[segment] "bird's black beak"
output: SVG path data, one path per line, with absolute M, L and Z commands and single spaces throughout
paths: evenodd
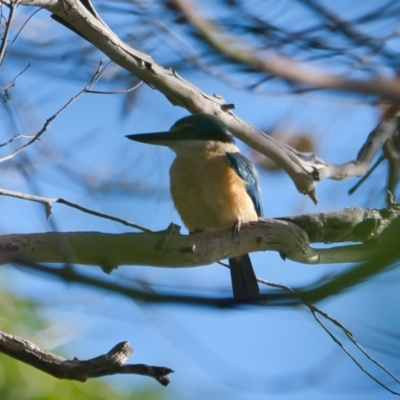
M 128 139 L 142 143 L 157 145 L 167 146 L 171 146 L 172 142 L 176 141 L 178 139 L 178 135 L 173 132 L 167 131 L 169 132 L 161 132 L 141 134 L 126 135 Z

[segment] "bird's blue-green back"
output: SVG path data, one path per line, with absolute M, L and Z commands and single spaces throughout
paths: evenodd
M 256 171 L 254 165 L 245 157 L 239 153 L 226 153 L 227 158 L 231 166 L 239 177 L 244 180 L 247 184 L 247 191 L 253 202 L 256 212 L 259 217 L 263 216 L 263 211 L 262 198 L 261 191 Z

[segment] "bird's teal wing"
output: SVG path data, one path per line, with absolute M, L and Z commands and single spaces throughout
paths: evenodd
M 259 217 L 263 216 L 262 196 L 257 174 L 257 172 L 253 164 L 245 157 L 239 153 L 226 153 L 227 158 L 229 163 L 237 175 L 247 183 L 247 191 L 253 202 L 256 212 Z

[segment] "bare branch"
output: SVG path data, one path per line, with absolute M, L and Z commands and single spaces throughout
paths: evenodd
M 34 136 L 19 135 L 21 134 L 17 135 L 16 135 L 10 139 L 8 141 L 1 144 L 0 143 L 0 147 L 3 147 L 11 143 L 16 140 L 21 139 L 32 139 L 33 137 Z
M 250 66 L 256 70 L 278 77 L 286 81 L 305 85 L 313 88 L 378 95 L 395 100 L 399 100 L 400 96 L 400 84 L 392 80 L 386 80 L 378 79 L 367 81 L 358 81 L 345 79 L 331 75 L 319 70 L 308 68 L 292 59 L 275 57 L 267 60 L 258 56 L 258 51 L 236 37 L 234 37 L 220 27 L 211 22 L 200 17 L 198 11 L 186 0 L 173 0 L 187 19 L 200 33 L 204 40 L 221 54 L 227 57 L 232 61 Z
M 102 20 L 89 1 L 79 2 L 68 0 L 49 0 L 45 1 L 35 0 L 22 0 L 20 4 L 42 6 L 52 12 L 68 26 L 88 40 L 120 66 L 133 73 L 150 86 L 158 90 L 165 95 L 172 104 L 181 106 L 193 113 L 202 113 L 215 115 L 223 121 L 235 135 L 252 147 L 269 157 L 287 172 L 300 192 L 309 195 L 313 201 L 317 202 L 315 188 L 316 182 L 324 178 L 341 179 L 363 175 L 368 171 L 369 165 L 367 160 L 351 162 L 340 166 L 331 165 L 313 158 L 305 158 L 301 153 L 256 129 L 232 114 L 231 107 L 219 96 L 210 97 L 183 79 L 174 70 L 167 70 L 154 62 L 151 57 L 132 48 L 120 40 Z M 337 78 L 322 76 L 307 71 L 305 75 L 311 75 L 311 81 L 323 81 L 332 83 L 324 86 L 321 82 L 321 87 L 342 87 L 348 90 L 358 90 L 364 93 L 370 91 L 391 98 L 398 98 L 400 92 L 398 83 L 385 81 L 361 82 L 345 81 Z M 287 70 L 292 70 L 293 66 L 274 61 L 270 63 L 277 71 L 270 72 L 283 74 Z M 386 130 L 386 123 L 376 130 Z M 182 0 L 176 0 L 182 5 L 188 5 Z M 305 71 L 298 70 L 296 65 L 296 72 L 301 74 Z M 380 149 L 374 147 L 375 152 Z M 340 84 L 336 84 L 338 79 Z
M 209 96 L 179 76 L 175 71 L 165 69 L 153 61 L 151 57 L 132 48 L 120 40 L 102 20 L 91 5 L 90 1 L 80 2 L 69 0 L 22 0 L 19 4 L 41 6 L 52 12 L 68 26 L 72 27 L 74 31 L 79 33 L 116 63 L 137 76 L 151 87 L 155 88 L 165 95 L 172 104 L 183 107 L 193 113 L 204 113 L 218 116 L 237 136 L 248 144 L 266 155 L 288 172 L 300 192 L 310 195 L 312 199 L 316 201 L 315 188 L 315 180 L 312 174 L 314 169 L 304 164 L 301 158 L 293 149 L 264 134 L 238 118 L 229 111 L 224 110 L 225 100 L 217 96 Z
M 16 9 L 18 4 L 18 0 L 11 0 L 9 3 L 8 7 L 10 8 L 10 11 L 6 25 L 5 31 L 0 46 L 0 69 L 5 59 L 5 53 L 12 22 L 14 15 L 14 13 Z
M 0 195 L 4 195 L 7 196 L 21 199 L 40 203 L 45 206 L 46 214 L 47 217 L 50 217 L 52 213 L 52 207 L 53 203 L 63 204 L 70 207 L 81 211 L 88 214 L 96 216 L 102 218 L 114 221 L 130 227 L 135 228 L 148 233 L 153 232 L 149 229 L 121 218 L 116 217 L 89 209 L 61 198 L 49 198 L 38 196 L 2 189 L 0 189 Z
M 57 232 L 40 234 L 16 235 L 10 235 L 0 236 L 0 243 L 1 255 L 6 255 L 34 262 L 67 263 L 87 265 L 100 265 L 104 270 L 109 272 L 121 265 L 143 265 L 163 267 L 192 267 L 211 264 L 222 259 L 235 257 L 249 252 L 271 250 L 278 251 L 288 258 L 307 263 L 317 263 L 322 259 L 331 256 L 331 263 L 335 255 L 324 254 L 309 247 L 306 233 L 301 228 L 290 222 L 266 219 L 262 221 L 247 224 L 243 224 L 240 235 L 232 239 L 231 229 L 208 233 L 201 233 L 193 235 L 179 235 L 179 227 L 173 225 L 165 231 L 154 233 L 135 233 L 113 234 L 94 232 L 75 232 L 61 233 Z M 366 253 L 361 249 L 355 250 L 353 254 L 347 254 L 348 258 L 364 259 Z M 0 263 L 9 261 L 4 258 Z
M 260 279 L 258 280 L 266 285 L 290 294 L 291 302 L 276 303 L 277 295 L 264 293 L 255 301 L 249 301 L 243 302 L 230 298 L 211 298 L 175 295 L 158 294 L 154 289 L 147 286 L 147 291 L 140 290 L 113 282 L 101 280 L 97 278 L 90 277 L 86 277 L 78 272 L 73 268 L 68 266 L 56 269 L 37 264 L 27 263 L 23 263 L 23 265 L 33 270 L 57 277 L 67 282 L 75 282 L 89 286 L 99 288 L 132 298 L 136 300 L 149 302 L 187 304 L 210 307 L 234 307 L 243 306 L 243 304 L 261 306 L 292 305 L 297 298 L 298 304 L 302 304 L 309 308 L 315 319 L 334 341 L 359 368 L 372 379 L 384 388 L 394 394 L 398 394 L 369 372 L 367 370 L 346 347 L 326 326 L 319 318 L 318 314 L 338 327 L 346 336 L 370 361 L 381 369 L 399 384 L 399 379 L 382 364 L 373 357 L 355 340 L 354 336 L 343 324 L 312 304 L 306 300 L 305 293 L 292 289 L 285 285 L 274 283 Z
M 390 139 L 386 141 L 383 148 L 385 157 L 388 161 L 389 167 L 388 181 L 387 194 L 387 198 L 386 198 L 388 206 L 389 206 L 395 202 L 395 198 L 396 188 L 399 180 L 400 162 L 400 134 L 397 130 L 397 135 L 393 135 Z
M 368 281 L 373 277 L 397 265 L 400 258 L 400 252 L 397 241 L 399 234 L 399 224 L 393 223 L 398 227 L 390 227 L 390 222 L 383 234 L 376 240 L 383 244 L 374 251 L 370 248 L 370 258 L 367 262 L 355 265 L 328 277 L 323 277 L 318 281 L 302 287 L 294 288 L 292 292 L 283 291 L 263 292 L 259 298 L 246 301 L 246 304 L 252 304 L 274 306 L 295 307 L 306 302 L 312 304 L 316 303 Z M 29 247 L 32 235 L 27 235 L 26 240 L 12 241 L 18 235 L 11 235 L 9 241 L 5 236 L 0 244 L 0 263 L 16 263 L 30 269 L 62 280 L 69 283 L 73 282 L 90 287 L 99 289 L 125 296 L 136 300 L 154 303 L 170 303 L 211 307 L 236 307 L 244 303 L 228 297 L 202 297 L 190 295 L 180 295 L 168 293 L 161 291 L 148 283 L 142 284 L 137 288 L 134 282 L 124 279 L 120 282 L 112 280 L 85 275 L 69 265 L 54 268 L 46 265 L 36 263 L 20 258 L 19 245 Z M 364 229 L 375 222 L 367 218 L 365 226 L 361 224 L 355 225 L 354 234 L 358 237 L 367 235 L 371 229 Z M 61 252 L 60 246 L 64 244 L 63 253 L 65 261 L 69 254 L 66 241 L 62 243 L 49 241 L 51 251 Z M 160 239 L 150 251 L 158 251 L 165 245 L 173 233 L 173 228 L 165 236 L 161 235 Z M 120 252 L 121 250 L 111 245 L 107 255 L 111 255 L 113 251 Z M 27 253 L 33 254 L 38 250 L 34 246 L 27 249 Z M 338 227 L 336 217 L 332 217 L 332 225 Z M 290 229 L 286 232 L 281 232 L 279 237 L 290 234 Z M 104 243 L 98 242 L 99 250 L 104 247 Z M 40 238 L 42 243 L 46 241 L 46 236 Z M 229 230 L 230 243 L 232 241 L 232 236 Z M 184 255 L 187 249 L 181 248 Z M 315 222 L 317 227 L 319 223 L 317 218 Z M 100 264 L 105 259 L 99 259 L 99 265 Z M 385 225 L 383 220 L 379 225 Z M 110 271 L 103 267 L 106 273 Z M 361 233 L 362 229 L 367 232 Z
M 47 216 L 51 215 L 53 203 L 60 203 L 87 213 L 145 230 L 145 234 L 112 235 L 90 232 L 79 232 L 24 235 L 11 235 L 0 237 L 0 263 L 13 262 L 67 281 L 72 281 L 117 292 L 139 300 L 158 302 L 164 301 L 222 307 L 234 307 L 239 305 L 237 301 L 230 299 L 204 299 L 181 296 L 160 296 L 156 293 L 130 289 L 126 286 L 86 277 L 78 273 L 72 267 L 54 268 L 37 264 L 39 262 L 99 265 L 108 273 L 120 265 L 129 264 L 163 266 L 198 266 L 246 252 L 271 250 L 279 251 L 282 257 L 309 264 L 367 261 L 378 250 L 384 253 L 383 247 L 394 242 L 400 228 L 399 209 L 394 206 L 384 211 L 354 209 L 336 213 L 271 220 L 267 219 L 244 226 L 240 236 L 232 238 L 230 230 L 183 237 L 175 226 L 163 232 L 155 233 L 130 222 L 88 209 L 60 198 L 47 198 L 2 190 L 1 194 L 45 204 Z M 397 119 L 384 120 L 372 133 L 354 161 L 343 165 L 330 165 L 312 156 L 306 157 L 287 146 L 267 137 L 232 114 L 233 105 L 216 96 L 208 96 L 178 76 L 175 71 L 165 69 L 155 63 L 150 57 L 131 48 L 120 41 L 101 19 L 89 1 L 55 0 L 22 0 L 21 3 L 45 7 L 56 14 L 59 20 L 95 45 L 117 63 L 135 74 L 150 86 L 159 90 L 175 105 L 183 106 L 190 111 L 217 115 L 239 137 L 277 162 L 290 175 L 300 192 L 308 194 L 316 203 L 315 182 L 322 179 L 341 179 L 366 175 L 369 167 L 378 152 L 383 148 L 391 166 L 389 188 L 393 194 L 399 171 L 397 149 L 391 146 L 398 128 Z M 256 69 L 302 85 L 344 91 L 379 94 L 398 101 L 400 94 L 400 85 L 387 80 L 357 81 L 331 76 L 319 71 L 313 71 L 289 59 L 262 59 L 235 38 L 222 37 L 227 34 L 192 12 L 185 0 L 174 0 L 211 45 L 236 62 L 246 63 Z M 116 373 L 134 373 L 152 376 L 164 385 L 169 383 L 168 374 L 173 372 L 167 368 L 125 364 L 132 351 L 128 343 L 121 343 L 105 355 L 85 361 L 63 359 L 46 352 L 32 350 L 33 344 L 25 341 L 25 348 L 29 348 L 29 356 L 33 352 L 40 365 L 50 360 L 54 372 L 54 356 L 63 368 L 56 372 L 59 377 L 79 380 Z M 305 304 L 322 327 L 363 372 L 391 393 L 398 395 L 366 370 L 324 324 L 319 316 L 333 323 L 371 361 L 399 383 L 398 378 L 365 351 L 345 326 L 307 301 L 315 292 L 299 293 L 283 285 L 266 284 L 289 292 L 288 302 L 283 305 Z M 47 120 L 41 131 L 26 145 L 0 161 L 5 161 L 26 148 L 43 134 L 51 123 L 75 98 Z M 333 243 L 348 242 L 364 243 L 352 246 L 318 249 L 311 248 L 310 244 L 317 242 Z M 272 297 L 265 294 L 253 304 L 265 306 Z M 336 285 L 337 291 L 363 280 L 359 279 Z M 343 33 L 358 40 L 355 34 L 344 26 Z M 84 93 L 103 93 L 85 88 Z M 340 280 L 341 276 L 328 282 L 332 285 Z M 342 21 L 335 21 L 340 28 Z M 382 270 L 387 266 L 383 261 Z
M 370 261 L 355 266 L 332 276 L 321 278 L 319 282 L 308 284 L 304 287 L 294 288 L 292 292 L 284 291 L 265 291 L 256 299 L 251 299 L 244 301 L 235 299 L 231 296 L 225 297 L 218 296 L 208 297 L 172 293 L 146 282 L 136 282 L 123 279 L 119 282 L 101 277 L 87 276 L 77 269 L 69 265 L 60 268 L 26 261 L 12 256 L 12 242 L 8 246 L 1 255 L 4 262 L 13 262 L 24 267 L 47 276 L 54 277 L 67 283 L 74 283 L 120 295 L 136 300 L 150 303 L 192 305 L 215 308 L 231 308 L 248 304 L 273 307 L 296 307 L 306 302 L 310 304 L 316 303 L 354 287 L 381 273 L 397 263 L 400 258 L 400 253 L 397 248 L 387 251 L 383 250 L 374 254 Z M 266 280 L 260 280 L 263 284 Z
M 9 89 L 14 86 L 15 86 L 16 82 L 16 79 L 20 76 L 31 66 L 31 62 L 29 62 L 27 66 L 19 73 L 14 78 L 11 82 L 4 87 L 2 88 L 0 88 L 0 91 L 4 91 L 5 92 L 4 97 L 4 101 L 7 102 L 10 98 Z
M 99 91 L 91 90 L 87 91 L 87 93 L 94 94 L 124 94 L 129 93 L 137 89 L 142 85 L 143 81 L 140 81 L 132 87 L 128 89 L 124 90 L 114 91 Z
M 100 62 L 97 70 L 92 78 L 88 84 L 88 85 L 72 98 L 62 107 L 53 115 L 47 119 L 41 130 L 27 143 L 16 150 L 12 153 L 0 159 L 0 163 L 8 160 L 13 158 L 18 154 L 25 150 L 35 142 L 40 139 L 40 138 L 48 129 L 51 123 L 64 111 L 74 102 L 83 95 L 89 90 L 97 83 L 101 76 L 104 70 L 102 68 L 102 62 Z
M 39 8 L 39 9 L 33 12 L 26 20 L 20 28 L 16 34 L 10 45 L 10 46 L 14 44 L 14 43 L 17 39 L 30 20 L 39 12 L 41 11 L 41 8 Z M 21 1 L 17 0 L 18 2 L 19 4 L 20 2 Z
M 381 122 L 369 135 L 365 143 L 360 150 L 355 161 L 349 162 L 343 165 L 324 164 L 320 167 L 317 166 L 318 172 L 317 171 L 318 177 L 320 180 L 327 178 L 339 180 L 357 176 L 363 176 L 368 173 L 369 167 L 376 155 L 384 146 L 387 141 L 392 138 L 399 128 L 399 117 L 395 117 Z
M 316 320 L 332 339 L 362 371 L 381 386 L 392 393 L 398 395 L 398 392 L 394 391 L 373 375 L 364 367 L 346 347 L 326 326 L 318 316 L 319 315 L 331 322 L 341 330 L 347 337 L 370 361 L 381 369 L 399 384 L 399 379 L 383 365 L 369 354 L 355 339 L 353 334 L 341 323 L 310 303 L 307 299 L 306 293 L 292 289 L 285 285 L 273 283 L 265 280 L 259 280 L 264 284 L 287 293 L 285 302 L 285 294 L 280 292 L 280 295 L 263 293 L 257 300 L 243 302 L 230 298 L 224 298 L 218 297 L 211 298 L 175 295 L 158 294 L 153 288 L 147 287 L 146 291 L 140 290 L 113 282 L 101 280 L 99 278 L 87 277 L 79 273 L 73 267 L 53 268 L 37 264 L 27 263 L 21 263 L 25 266 L 33 270 L 57 277 L 67 282 L 75 282 L 89 286 L 99 288 L 132 298 L 136 300 L 160 303 L 173 303 L 189 305 L 224 308 L 231 308 L 245 305 L 243 304 L 258 306 L 277 306 L 275 305 L 293 306 L 297 301 L 297 305 L 302 304 L 308 307 Z M 281 297 L 281 302 L 276 301 Z
M 0 352 L 34 367 L 54 377 L 61 379 L 75 380 L 84 382 L 88 379 L 117 374 L 137 374 L 152 377 L 165 387 L 170 383 L 168 375 L 174 371 L 165 367 L 158 367 L 141 364 L 126 364 L 127 360 L 132 356 L 133 350 L 128 342 L 121 342 L 114 347 L 107 353 L 98 357 L 82 361 L 75 358 L 72 360 L 68 360 L 41 349 L 31 342 L 21 338 L 0 331 Z
M 354 208 L 335 213 L 322 213 L 282 219 L 260 219 L 259 221 L 243 224 L 240 234 L 232 238 L 231 229 L 213 232 L 205 232 L 192 235 L 179 235 L 179 227 L 172 225 L 167 230 L 155 233 L 136 233 L 114 234 L 94 232 L 59 232 L 0 236 L 0 244 L 1 254 L 4 258 L 0 263 L 10 262 L 11 257 L 32 262 L 65 263 L 88 265 L 100 265 L 105 271 L 109 272 L 121 265 L 145 265 L 159 267 L 192 267 L 211 264 L 220 260 L 258 251 L 277 251 L 285 258 L 307 264 L 321 264 L 366 261 L 385 244 L 390 246 L 400 229 L 400 208 L 394 207 L 389 210 L 365 210 Z M 321 243 L 362 242 L 367 243 L 319 249 L 311 248 L 310 243 Z
M 400 396 L 400 392 L 397 392 L 391 389 L 380 380 L 378 379 L 363 366 L 351 353 L 337 338 L 336 336 L 332 334 L 322 321 L 318 318 L 317 313 L 313 312 L 313 316 L 318 323 L 332 339 L 345 353 L 357 366 L 360 370 L 386 390 L 395 395 Z M 388 370 L 385 368 L 386 372 Z M 390 373 L 391 377 L 393 375 Z
M 346 328 L 343 324 L 328 314 L 307 301 L 302 300 L 303 304 L 308 308 L 317 322 L 332 339 L 358 367 L 363 372 L 386 390 L 395 395 L 400 395 L 400 393 L 392 390 L 380 380 L 378 379 L 363 367 L 361 364 L 351 353 L 337 337 L 333 334 L 319 318 L 318 314 L 327 320 L 331 322 L 342 331 L 345 335 L 360 351 L 365 357 L 382 370 L 396 382 L 400 384 L 400 379 L 396 376 L 382 364 L 369 354 L 355 339 L 353 333 Z M 295 291 L 286 285 L 273 283 L 265 280 L 258 280 L 268 286 L 281 289 L 288 292 L 295 294 Z
M 382 162 L 385 158 L 386 157 L 382 156 L 378 158 L 378 159 L 374 164 L 362 178 L 358 181 L 356 185 L 355 185 L 349 190 L 348 194 L 351 195 L 363 184 L 374 171 Z

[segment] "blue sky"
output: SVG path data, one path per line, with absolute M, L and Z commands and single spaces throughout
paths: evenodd
M 246 308 L 235 310 L 212 310 L 193 307 L 137 304 L 121 297 L 48 279 L 10 266 L 1 270 L 1 279 L 6 290 L 40 302 L 49 327 L 32 339 L 47 348 L 71 357 L 90 358 L 107 351 L 119 341 L 128 340 L 136 350 L 131 362 L 168 366 L 175 370 L 171 385 L 162 391 L 171 399 L 293 399 L 385 399 L 391 396 L 363 374 L 321 328 L 306 309 Z M 127 219 L 155 230 L 164 230 L 171 222 L 181 225 L 168 192 L 168 170 L 174 154 L 167 149 L 128 142 L 124 135 L 168 129 L 179 118 L 188 114 L 185 110 L 172 106 L 159 92 L 142 86 L 138 102 L 128 115 L 123 114 L 123 96 L 85 95 L 57 119 L 43 138 L 18 158 L 3 164 L 0 186 L 6 189 L 50 197 L 62 197 L 86 207 Z M 307 132 L 317 143 L 316 154 L 328 162 L 339 164 L 354 158 L 368 134 L 378 122 L 378 110 L 349 98 L 329 97 L 316 93 L 293 98 L 272 92 L 259 94 L 234 89 L 201 72 L 182 72 L 183 76 L 208 94 L 220 93 L 228 103 L 236 104 L 235 113 L 259 128 L 284 130 L 294 134 Z M 395 358 L 373 347 L 388 349 L 382 332 L 397 332 L 400 321 L 392 305 L 398 302 L 398 271 L 393 271 L 318 305 L 345 324 L 376 357 L 398 373 L 398 364 Z M 380 168 L 355 195 L 349 197 L 346 192 L 355 182 L 322 181 L 317 187 L 320 203 L 317 207 L 306 197 L 298 193 L 289 177 L 283 173 L 260 172 L 265 214 L 271 217 L 340 210 L 346 207 L 383 207 L 384 169 Z M 85 85 L 84 81 L 74 81 L 44 71 L 42 64 L 33 60 L 33 65 L 18 81 L 10 102 L 0 108 L 1 142 L 17 133 L 34 134 L 48 118 Z M 117 233 L 129 231 L 126 227 L 87 215 L 60 205 L 54 205 L 54 214 L 46 221 L 43 206 L 20 200 L 1 198 L 2 216 L 0 230 L 3 234 L 43 232 L 56 228 L 60 231 L 97 231 Z M 134 266 L 121 267 L 115 274 L 131 279 L 143 279 L 159 287 L 185 289 L 194 293 L 203 290 L 209 295 L 230 292 L 229 274 L 223 267 L 213 266 L 179 270 Z M 306 266 L 283 260 L 274 252 L 251 255 L 257 274 L 267 280 L 292 286 L 305 285 L 348 266 Z M 117 386 L 123 388 L 158 385 L 147 378 L 120 376 L 109 379 Z M 8 82 L 26 63 L 26 59 L 16 56 L 6 63 L 2 72 L 2 82 Z M 20 112 L 21 122 L 14 125 L 7 117 L 9 109 L 14 107 Z M 131 187 L 104 189 L 101 184 L 111 182 L 131 183 Z M 81 177 L 90 175 L 94 177 L 86 187 L 80 183 Z M 384 376 L 363 359 L 359 359 L 378 376 Z M 250 150 L 240 142 L 241 152 L 250 157 Z M 84 267 L 82 271 L 92 270 L 101 275 L 99 268 Z M 390 346 L 393 353 L 398 354 L 396 340 Z M 67 174 L 61 169 L 63 164 L 76 175 Z M 23 166 L 13 167 L 23 160 L 27 160 Z M 99 85 L 104 90 L 113 86 Z

